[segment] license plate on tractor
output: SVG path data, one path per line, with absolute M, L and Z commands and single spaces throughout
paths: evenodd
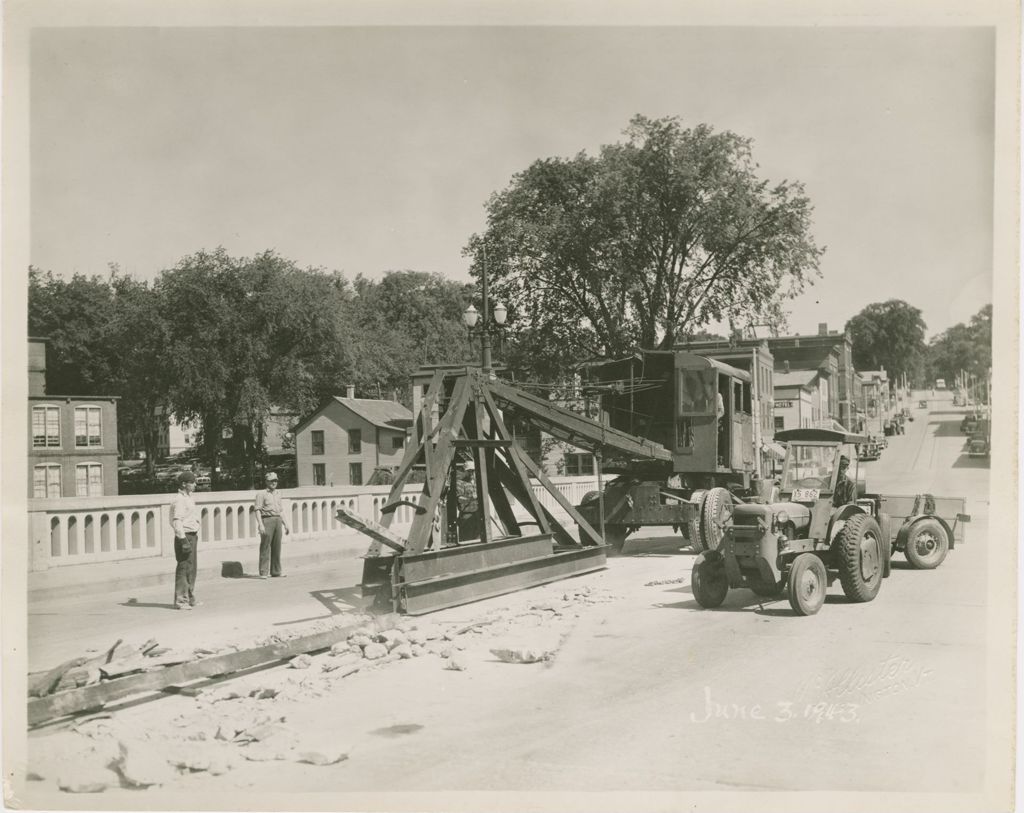
M 792 500 L 795 502 L 813 502 L 818 500 L 819 496 L 819 489 L 815 488 L 796 488 L 792 493 Z

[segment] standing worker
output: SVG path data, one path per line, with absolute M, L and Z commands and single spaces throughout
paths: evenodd
M 180 610 L 189 610 L 201 603 L 195 599 L 194 591 L 197 569 L 198 532 L 200 525 L 200 514 L 192 495 L 196 486 L 196 476 L 190 471 L 185 471 L 178 476 L 179 490 L 171 505 L 170 520 L 175 536 L 174 547 L 176 562 L 174 597 L 175 607 Z
M 276 491 L 278 480 L 276 473 L 271 472 L 266 475 L 266 490 L 257 494 L 255 504 L 257 522 L 261 538 L 259 561 L 259 570 L 260 578 L 277 577 L 283 576 L 280 558 L 282 533 L 290 533 L 282 511 L 282 502 L 280 494 Z

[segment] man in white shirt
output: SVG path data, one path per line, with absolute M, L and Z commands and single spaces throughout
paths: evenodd
M 255 506 L 256 520 L 261 539 L 259 561 L 260 578 L 277 577 L 284 576 L 281 565 L 281 553 L 282 533 L 290 533 L 283 511 L 281 497 L 277 490 L 278 478 L 276 473 L 271 472 L 266 475 L 266 490 L 256 494 Z
M 197 568 L 198 533 L 200 526 L 200 514 L 192 495 L 196 486 L 196 478 L 192 472 L 187 471 L 178 476 L 179 489 L 171 505 L 170 520 L 175 536 L 174 548 L 177 563 L 175 575 L 174 602 L 178 610 L 190 610 L 199 603 L 195 598 L 194 591 Z

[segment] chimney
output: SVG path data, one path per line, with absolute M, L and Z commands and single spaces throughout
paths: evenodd
M 348 385 L 346 389 L 346 398 L 351 399 L 355 399 L 355 389 L 354 385 Z
M 823 336 L 828 335 L 828 327 L 827 323 L 819 323 L 818 328 L 818 335 Z

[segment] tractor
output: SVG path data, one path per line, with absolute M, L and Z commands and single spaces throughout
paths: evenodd
M 881 497 L 865 495 L 864 480 L 858 476 L 857 445 L 865 443 L 866 437 L 836 430 L 804 428 L 776 432 L 775 439 L 788 445 L 779 489 L 780 501 L 766 504 L 744 503 L 732 506 L 731 515 L 724 523 L 721 545 L 698 556 L 692 570 L 692 589 L 697 602 L 706 609 L 721 606 L 730 588 L 749 588 L 762 597 L 774 597 L 786 594 L 795 613 L 802 616 L 817 614 L 824 602 L 828 586 L 838 577 L 847 597 L 854 602 L 869 602 L 877 596 L 883 579 L 890 575 L 892 543 L 890 517 L 882 511 Z

